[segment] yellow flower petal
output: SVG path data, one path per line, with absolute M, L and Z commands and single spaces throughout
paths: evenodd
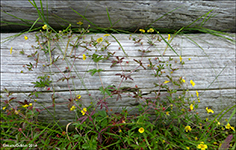
M 47 30 L 47 25 L 45 24 L 42 28 L 45 30 L 46 28 Z
M 10 54 L 12 54 L 12 50 L 13 48 L 11 46 L 10 50 Z
M 169 81 L 165 81 L 164 84 L 171 82 Z
M 196 93 L 197 97 L 199 97 L 199 94 L 197 90 Z
M 24 36 L 24 39 L 27 40 L 29 38 L 26 36 Z
M 98 43 L 99 43 L 103 41 L 103 38 L 101 37 L 96 40 Z
M 192 81 L 194 80 L 190 80 L 191 85 L 194 87 L 195 85 L 196 84 Z
M 77 24 L 82 25 L 84 23 L 80 21 L 78 22 L 77 23 Z
M 141 129 L 140 127 L 138 131 L 141 133 L 145 132 L 144 131 L 144 128 L 142 126 Z
M 168 41 L 169 41 L 171 37 L 169 33 L 168 36 Z
M 87 55 L 83 54 L 83 60 L 86 60 L 86 56 Z

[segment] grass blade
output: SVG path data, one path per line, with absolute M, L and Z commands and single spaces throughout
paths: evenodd
M 112 24 L 110 16 L 108 10 L 107 6 L 106 9 L 108 17 L 110 23 L 110 27 L 112 27 Z
M 80 16 L 87 21 L 92 25 L 94 25 L 95 27 L 99 27 L 90 21 L 85 17 L 72 8 L 71 8 L 74 12 Z

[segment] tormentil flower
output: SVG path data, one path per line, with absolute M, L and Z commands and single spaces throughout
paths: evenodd
M 190 126 L 186 126 L 185 128 L 186 132 L 191 131 L 192 130 Z
M 143 29 L 139 29 L 140 32 L 145 33 L 145 30 Z
M 210 112 L 213 113 L 215 112 L 211 109 L 208 109 L 208 107 L 206 107 L 206 110 L 209 115 Z
M 194 80 L 190 80 L 191 85 L 194 87 L 195 85 L 196 84 L 192 81 Z
M 199 94 L 197 90 L 196 92 L 196 96 L 199 97 Z
M 228 123 L 225 127 L 226 129 L 230 129 L 230 128 L 234 131 L 235 131 L 234 127 L 233 127 Z
M 83 54 L 83 60 L 86 60 L 86 56 L 87 55 Z
M 28 104 L 30 105 L 26 104 L 22 106 L 25 108 L 33 105 L 31 104 L 33 103 Z
M 180 80 L 184 83 L 185 83 L 185 80 L 184 79 Z
M 80 21 L 76 23 L 79 25 L 82 25 L 84 23 Z
M 76 101 L 80 99 L 81 97 L 81 95 L 79 93 L 76 97 Z
M 155 31 L 154 30 L 153 28 L 150 28 L 150 29 L 146 31 L 151 33 Z
M 103 38 L 101 37 L 96 40 L 98 43 L 99 43 L 103 41 Z
M 203 143 L 205 142 L 201 142 L 197 147 L 199 149 L 203 150 L 207 149 L 207 145 L 205 144 Z
M 85 115 L 86 111 L 87 113 L 87 108 L 83 108 L 83 110 L 81 110 L 82 115 Z
M 109 34 L 105 34 L 104 37 L 107 36 L 111 36 Z
M 182 62 L 182 57 L 180 55 L 179 60 L 180 58 L 180 62 Z
M 171 37 L 169 33 L 168 36 L 168 41 L 169 41 Z
M 4 110 L 7 108 L 5 107 L 1 108 Z
M 47 29 L 47 25 L 46 24 L 41 28 L 45 30 Z
M 72 111 L 76 109 L 77 108 L 73 105 L 70 109 L 70 111 Z
M 144 128 L 142 126 L 141 129 L 140 127 L 138 131 L 141 133 L 145 132 L 144 131 Z
M 169 81 L 165 81 L 164 84 L 171 82 Z
M 12 50 L 13 48 L 11 46 L 10 50 L 10 54 L 12 54 Z
M 167 115 L 169 116 L 169 111 L 167 111 L 166 114 Z
M 193 110 L 193 104 L 191 104 L 190 107 L 191 110 Z
M 27 40 L 29 38 L 26 36 L 24 36 L 24 39 Z

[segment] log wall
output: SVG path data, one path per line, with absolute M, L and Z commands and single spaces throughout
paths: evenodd
M 134 60 L 142 60 L 143 64 L 147 68 L 149 57 L 154 63 L 156 57 L 167 61 L 171 56 L 176 63 L 172 63 L 174 67 L 180 67 L 173 75 L 175 78 L 182 77 L 187 81 L 179 91 L 185 89 L 189 89 L 190 93 L 194 95 L 193 100 L 196 100 L 195 91 L 199 92 L 201 102 L 196 110 L 202 118 L 212 117 L 211 114 L 207 114 L 205 108 L 207 107 L 212 108 L 215 112 L 213 115 L 217 115 L 225 108 L 235 105 L 235 44 L 225 39 L 207 34 L 189 34 L 176 36 L 170 44 L 179 56 L 181 55 L 185 64 L 182 68 L 180 64 L 178 56 L 168 47 L 164 55 L 162 55 L 167 45 L 163 40 L 156 43 L 156 46 L 150 46 L 147 42 L 151 35 L 144 36 L 142 40 L 143 45 L 135 44 L 128 34 L 113 34 L 123 47 L 128 56 L 128 58 L 120 48 L 120 46 L 112 36 L 105 37 L 101 34 L 90 34 L 80 41 L 91 41 L 91 36 L 95 39 L 102 37 L 111 43 L 105 52 L 97 52 L 97 54 L 104 54 L 106 51 L 115 52 L 114 56 L 107 60 L 98 63 L 98 66 L 88 56 L 94 53 L 96 48 L 91 47 L 91 52 L 82 47 L 77 47 L 73 53 L 76 52 L 76 56 L 82 58 L 82 54 L 87 54 L 87 60 L 78 59 L 74 63 L 74 68 L 69 76 L 77 76 L 73 80 L 73 82 L 69 82 L 73 96 L 80 94 L 82 98 L 81 104 L 86 107 L 92 102 L 95 103 L 102 97 L 101 93 L 98 89 L 102 86 L 98 72 L 92 76 L 87 71 L 98 67 L 103 70 L 100 74 L 104 87 L 111 85 L 119 86 L 121 78 L 115 74 L 123 72 L 122 69 L 126 70 L 125 74 L 129 73 L 130 71 L 139 66 Z M 36 82 L 38 76 L 46 74 L 52 78 L 53 82 L 50 86 L 51 89 L 54 86 L 56 94 L 55 96 L 56 108 L 56 117 L 65 125 L 68 121 L 72 121 L 75 116 L 74 112 L 70 112 L 66 104 L 71 95 L 66 81 L 55 82 L 63 76 L 60 71 L 64 72 L 68 65 L 65 61 L 61 61 L 63 57 L 57 46 L 53 53 L 54 58 L 60 56 L 56 64 L 58 68 L 51 66 L 51 72 L 40 63 L 33 71 L 28 71 L 22 66 L 31 62 L 35 65 L 33 59 L 21 54 L 20 51 L 24 50 L 25 54 L 29 54 L 34 53 L 36 49 L 31 46 L 37 46 L 35 33 L 29 33 L 25 35 L 29 38 L 26 42 L 23 34 L 10 41 L 2 43 L 1 50 L 1 86 L 2 100 L 7 99 L 6 95 L 3 91 L 3 87 L 14 93 L 12 96 L 18 98 L 13 101 L 24 101 L 32 90 L 36 89 L 43 92 L 37 99 L 38 103 L 32 101 L 37 108 L 42 108 L 39 104 L 49 106 L 53 103 L 51 97 L 52 93 L 43 88 L 39 89 L 35 88 L 31 82 Z M 168 78 L 157 78 L 151 75 L 154 73 L 151 69 L 146 69 L 139 67 L 136 72 L 131 73 L 132 80 L 127 80 L 122 83 L 121 87 L 135 87 L 136 84 L 146 97 L 153 96 L 153 90 L 158 90 L 153 83 L 163 83 Z M 131 105 L 137 100 L 126 95 L 122 95 L 122 100 L 116 101 L 116 97 L 108 98 L 109 108 L 113 109 L 112 113 L 121 111 L 121 107 L 127 107 L 129 110 L 136 107 Z M 111 68 L 111 61 L 116 60 L 115 56 L 124 57 L 122 68 L 118 65 Z M 73 47 L 69 46 L 67 53 L 66 60 L 72 64 L 74 59 L 69 58 L 69 53 Z M 64 53 L 67 40 L 58 42 Z M 41 115 L 46 119 L 50 118 L 48 111 L 43 111 Z M 45 63 L 47 59 L 43 53 L 40 53 L 40 60 Z M 142 59 L 142 53 L 137 50 L 149 50 L 152 52 L 145 54 Z M 7 34 L 1 34 L 2 40 L 7 37 L 15 34 L 9 33 Z M 193 88 L 188 81 L 193 80 L 196 84 Z M 223 119 L 227 118 L 231 115 L 232 111 L 227 113 Z M 235 40 L 235 34 L 230 34 L 229 38 Z M 235 117 L 230 121 L 233 125 L 235 122 Z M 10 55 L 10 47 L 13 47 L 13 51 Z M 139 35 L 133 34 L 132 37 L 138 37 Z M 162 35 L 166 40 L 168 35 Z M 76 39 L 71 41 L 72 45 Z M 190 62 L 187 58 L 191 58 Z M 135 109 L 133 113 L 137 112 Z
M 99 1 L 101 0 L 93 1 L 68 1 L 52 0 L 47 2 L 43 1 L 42 3 L 44 10 L 45 19 L 54 29 L 66 26 L 67 27 L 70 22 L 75 28 L 80 26 L 76 24 L 79 20 L 84 22 L 84 28 L 91 24 L 91 27 L 96 27 L 91 22 L 100 27 L 107 28 L 111 26 L 107 15 L 106 7 L 111 18 L 112 28 L 129 30 L 133 32 L 137 29 L 147 27 L 149 24 L 156 28 L 180 29 L 184 26 L 187 26 L 200 17 L 212 10 L 212 12 L 195 23 L 191 27 L 198 25 L 206 28 L 223 31 L 235 32 L 235 2 L 233 1 L 192 1 L 139 1 Z M 6 13 L 1 13 L 1 20 L 2 32 L 7 32 L 20 31 L 24 29 L 29 29 L 34 21 L 39 17 L 37 11 L 28 1 L 22 0 L 20 1 L 1 1 L 1 10 Z M 91 21 L 90 23 L 84 19 L 73 11 L 73 9 Z M 26 20 L 22 21 L 7 14 L 13 15 Z M 24 26 L 8 24 L 12 22 L 20 24 L 24 24 Z M 39 1 L 36 1 L 37 7 L 41 10 Z M 170 14 L 164 15 L 169 12 Z

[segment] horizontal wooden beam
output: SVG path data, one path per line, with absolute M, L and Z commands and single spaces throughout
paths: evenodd
M 50 91 L 54 87 L 55 92 L 56 111 L 56 117 L 61 119 L 62 123 L 70 121 L 74 118 L 74 113 L 69 111 L 67 104 L 69 98 L 74 97 L 78 94 L 83 98 L 81 104 L 86 108 L 92 101 L 95 105 L 99 98 L 103 97 L 99 89 L 102 85 L 105 87 L 112 85 L 118 87 L 122 79 L 117 74 L 126 74 L 131 73 L 130 77 L 134 80 L 128 79 L 123 82 L 120 87 L 130 87 L 135 88 L 136 84 L 140 89 L 144 97 L 153 97 L 155 92 L 160 89 L 155 87 L 154 83 L 160 84 L 169 79 L 164 76 L 159 78 L 151 75 L 155 73 L 152 69 L 148 68 L 149 58 L 156 67 L 159 65 L 157 58 L 168 61 L 170 57 L 174 59 L 168 63 L 172 63 L 173 68 L 180 68 L 172 74 L 171 75 L 169 69 L 165 69 L 166 73 L 173 76 L 174 80 L 183 77 L 186 81 L 182 87 L 177 90 L 180 92 L 187 88 L 194 97 L 191 99 L 196 101 L 196 91 L 199 92 L 201 102 L 196 110 L 202 118 L 212 116 L 207 114 L 205 108 L 210 107 L 218 114 L 225 108 L 235 105 L 235 45 L 228 40 L 208 34 L 194 34 L 178 35 L 169 43 L 172 49 L 162 40 L 156 42 L 154 46 L 147 43 L 153 35 L 127 34 L 112 34 L 120 43 L 120 44 L 111 36 L 104 37 L 104 34 L 90 34 L 83 37 L 79 40 L 81 44 L 69 55 L 73 47 L 69 45 L 64 61 L 63 58 L 68 39 L 64 38 L 60 40 L 51 47 L 56 49 L 52 52 L 52 56 L 56 58 L 60 56 L 57 62 L 49 68 L 42 66 L 48 64 L 49 60 L 41 50 L 39 53 L 39 59 L 40 63 L 36 66 L 34 59 L 26 56 L 38 50 L 34 46 L 38 47 L 34 33 L 28 33 L 3 43 L 1 47 L 1 86 L 2 100 L 8 99 L 3 91 L 4 87 L 15 94 L 11 95 L 16 98 L 13 103 L 18 101 L 29 100 L 28 96 L 30 92 L 36 89 L 42 92 L 37 99 L 39 104 L 35 103 L 36 107 L 41 108 L 40 104 L 47 106 L 52 105 L 51 92 L 46 88 L 34 88 L 33 82 L 39 81 L 38 76 L 48 75 L 53 82 L 50 86 Z M 133 92 L 129 92 L 122 95 L 122 100 L 116 101 L 116 96 L 106 99 L 109 103 L 109 107 L 113 109 L 112 113 L 119 111 L 122 107 L 126 107 L 130 109 L 134 108 L 133 104 L 137 99 L 127 96 Z M 115 54 L 107 60 L 100 61 L 98 64 L 94 63 L 90 57 L 93 53 L 100 55 L 106 55 L 108 51 Z M 86 43 L 91 41 L 91 36 L 95 40 L 102 37 L 104 41 L 96 46 L 97 48 L 91 45 L 87 44 L 90 51 L 83 47 Z M 120 58 L 124 57 L 123 62 L 112 67 L 112 61 L 116 60 L 116 56 Z M 97 72 L 93 76 L 87 71 L 91 69 L 103 69 L 99 76 Z M 34 65 L 33 71 L 29 71 L 22 66 L 28 64 L 30 61 Z M 74 76 L 73 80 L 66 81 L 57 81 L 65 75 L 69 77 Z M 14 35 L 12 32 L 7 34 L 1 34 L 1 41 L 10 36 Z M 79 35 L 75 34 L 69 43 L 74 44 Z M 67 66 L 71 68 L 69 64 L 74 64 L 71 73 L 65 71 Z M 110 43 L 106 50 L 101 51 L 102 45 L 107 45 L 106 41 Z M 133 60 L 141 60 L 145 69 Z M 235 40 L 235 34 L 228 34 L 230 39 Z M 138 50 L 150 50 L 150 52 L 144 54 Z M 223 119 L 227 118 L 231 115 L 232 111 L 229 111 Z M 196 85 L 192 87 L 189 81 L 194 80 Z M 45 118 L 50 118 L 45 112 L 41 112 Z M 181 65 L 179 55 L 186 64 Z M 161 89 L 164 99 L 166 91 Z M 134 43 L 133 38 L 137 41 L 141 39 L 140 43 Z M 87 56 L 86 60 L 82 59 L 82 54 Z M 167 40 L 168 35 L 162 35 L 165 40 Z M 70 58 L 74 55 L 81 59 Z M 24 40 L 24 36 L 28 36 L 28 40 Z M 235 123 L 235 118 L 230 122 Z M 12 54 L 9 53 L 12 46 Z M 24 55 L 20 54 L 23 49 Z M 168 85 L 172 87 L 171 81 Z M 142 103 L 141 99 L 137 102 Z M 137 111 L 132 112 L 137 114 Z M 136 71 L 132 71 L 136 68 Z
M 235 1 L 162 1 L 108 1 L 68 1 L 52 0 L 50 1 L 42 1 L 43 11 L 44 9 L 43 15 L 46 16 L 38 21 L 41 22 L 47 22 L 54 28 L 60 29 L 66 27 L 70 24 L 74 27 L 78 27 L 80 26 L 76 23 L 82 20 L 84 28 L 91 24 L 91 27 L 99 27 L 106 28 L 111 27 L 117 29 L 123 29 L 132 31 L 149 26 L 150 25 L 155 28 L 170 29 L 176 30 L 191 24 L 190 28 L 197 25 L 210 29 L 232 32 L 235 32 L 236 27 L 235 20 Z M 34 22 L 38 19 L 39 15 L 36 9 L 27 1 L 2 1 L 1 5 L 1 9 L 3 12 L 1 15 L 2 22 L 1 23 L 1 28 L 2 32 L 7 32 L 20 31 L 24 29 L 29 29 Z M 41 12 L 41 6 L 39 1 L 36 1 L 36 4 Z M 110 21 L 108 17 L 107 10 L 109 13 Z M 196 20 L 197 20 L 193 25 L 192 23 Z M 17 23 L 15 25 L 11 23 Z M 19 25 L 23 23 L 23 26 Z M 211 11 L 208 15 L 207 13 Z M 10 16 L 12 15 L 17 17 Z

